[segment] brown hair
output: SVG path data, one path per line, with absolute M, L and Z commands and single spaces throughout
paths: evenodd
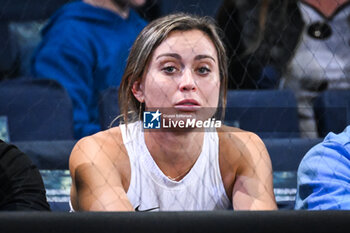
M 132 87 L 135 81 L 139 80 L 143 75 L 147 67 L 154 50 L 164 41 L 171 32 L 176 31 L 187 31 L 196 29 L 205 33 L 211 40 L 215 46 L 218 58 L 220 79 L 220 92 L 218 109 L 217 114 L 219 119 L 223 119 L 226 103 L 227 81 L 228 76 L 227 65 L 227 59 L 225 49 L 218 32 L 219 29 L 216 26 L 213 19 L 209 17 L 200 17 L 188 14 L 180 13 L 169 15 L 155 20 L 143 29 L 132 46 L 128 59 L 126 67 L 119 89 L 119 104 L 124 122 L 133 121 L 137 120 L 137 118 L 142 119 L 144 107 L 134 96 L 132 92 Z

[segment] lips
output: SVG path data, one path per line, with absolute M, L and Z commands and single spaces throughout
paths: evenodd
M 200 105 L 197 100 L 191 99 L 185 99 L 180 101 L 175 104 L 175 109 L 179 110 L 180 111 L 195 111 L 199 110 L 201 106 Z

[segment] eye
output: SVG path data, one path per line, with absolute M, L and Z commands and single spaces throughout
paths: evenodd
M 203 67 L 199 67 L 197 70 L 198 73 L 202 75 L 205 75 L 211 72 L 211 71 L 208 67 L 202 66 Z
M 161 69 L 161 70 L 167 74 L 172 74 L 176 72 L 177 70 L 178 69 L 174 66 L 166 66 Z

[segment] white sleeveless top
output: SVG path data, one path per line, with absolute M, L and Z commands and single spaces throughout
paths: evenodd
M 134 208 L 139 211 L 145 211 L 149 210 L 158 211 L 173 211 L 196 210 L 209 210 L 232 209 L 232 205 L 226 194 L 220 173 L 219 162 L 219 141 L 217 132 L 205 132 L 203 145 L 201 153 L 193 167 L 183 179 L 179 181 L 170 180 L 159 168 L 151 156 L 145 143 L 143 130 L 141 122 L 129 123 L 126 129 L 125 125 L 120 125 L 123 141 L 127 151 L 130 161 L 131 169 L 131 179 L 127 194 L 129 200 Z

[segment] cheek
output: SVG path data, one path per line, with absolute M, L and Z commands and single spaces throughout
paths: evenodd
M 219 99 L 220 87 L 220 82 L 218 81 L 213 80 L 211 81 L 205 81 L 202 86 L 201 88 L 201 92 L 203 96 L 204 99 L 206 99 L 206 103 L 208 107 L 217 107 Z
M 158 79 L 150 74 L 147 78 L 145 84 L 145 95 L 146 105 L 159 107 L 163 106 L 163 104 L 171 102 L 170 98 L 176 89 L 176 85 L 174 84 L 173 80 L 170 80 Z
M 218 107 L 219 100 L 220 96 L 220 85 L 218 84 L 215 88 L 215 92 L 213 89 L 213 101 L 212 105 L 213 104 L 212 106 Z
M 207 88 L 209 90 L 207 90 L 209 93 L 209 95 L 213 95 L 214 98 L 219 92 L 220 88 L 220 81 L 218 80 L 213 80 L 209 82 L 210 86 L 209 84 Z

